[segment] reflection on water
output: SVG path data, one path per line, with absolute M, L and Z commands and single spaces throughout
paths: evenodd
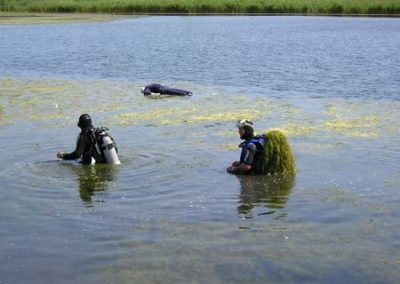
M 290 193 L 295 184 L 295 176 L 278 177 L 276 176 L 261 175 L 259 176 L 237 176 L 240 182 L 240 192 L 239 199 L 240 205 L 238 208 L 238 212 L 245 215 L 246 218 L 252 218 L 252 212 L 255 207 L 261 207 L 269 209 L 256 215 L 263 215 L 276 214 L 279 209 L 283 209 L 287 202 Z M 285 217 L 286 213 L 282 213 L 275 217 L 280 218 Z
M 79 189 L 79 195 L 82 201 L 86 206 L 91 207 L 93 202 L 92 198 L 95 194 L 96 198 L 96 202 L 105 202 L 107 198 L 107 192 L 108 184 L 114 180 L 117 173 L 117 169 L 114 165 L 110 165 L 104 164 L 92 166 L 88 165 L 77 166 L 72 164 L 66 163 L 65 167 L 70 169 L 75 175 L 76 173 Z

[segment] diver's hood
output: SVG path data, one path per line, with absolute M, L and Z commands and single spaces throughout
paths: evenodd
M 86 129 L 84 128 L 92 127 L 92 122 L 91 117 L 87 114 L 82 114 L 79 118 L 78 125 L 81 129 Z
M 245 127 L 244 125 L 243 129 L 245 130 L 244 134 L 239 138 L 246 140 L 250 139 L 254 137 L 254 131 L 253 127 L 249 126 L 246 125 Z

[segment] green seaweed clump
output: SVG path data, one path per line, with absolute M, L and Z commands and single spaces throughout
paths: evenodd
M 263 151 L 263 158 L 261 170 L 263 174 L 274 175 L 274 174 L 285 175 L 291 175 L 296 173 L 295 159 L 290 146 L 287 139 L 286 135 L 282 132 L 278 130 L 271 130 L 262 135 L 265 137 L 265 145 Z

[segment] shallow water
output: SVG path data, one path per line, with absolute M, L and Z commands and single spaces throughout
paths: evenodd
M 0 283 L 161 283 L 238 283 L 242 282 L 319 283 L 396 283 L 399 278 L 399 244 L 400 132 L 399 127 L 400 19 L 298 17 L 149 17 L 108 23 L 43 25 L 0 26 L 0 135 L 2 146 L 0 215 Z M 282 179 L 267 177 L 237 177 L 225 173 L 226 166 L 238 157 L 238 137 L 233 122 L 244 117 L 254 120 L 259 133 L 271 128 L 281 128 L 288 136 L 297 160 L 298 175 Z M 122 165 L 85 167 L 73 162 L 56 161 L 55 153 L 62 149 L 73 150 L 77 132 L 76 121 L 80 113 L 91 113 L 95 124 L 109 127 L 119 146 Z M 151 81 L 193 90 L 194 97 L 143 97 L 138 90 Z

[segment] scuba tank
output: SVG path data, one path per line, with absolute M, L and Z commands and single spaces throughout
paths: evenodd
M 111 136 L 109 135 L 108 128 L 104 127 L 100 127 L 95 130 L 95 134 L 98 146 L 100 151 L 104 156 L 106 163 L 111 164 L 121 164 L 117 153 L 117 149 L 116 144 Z

